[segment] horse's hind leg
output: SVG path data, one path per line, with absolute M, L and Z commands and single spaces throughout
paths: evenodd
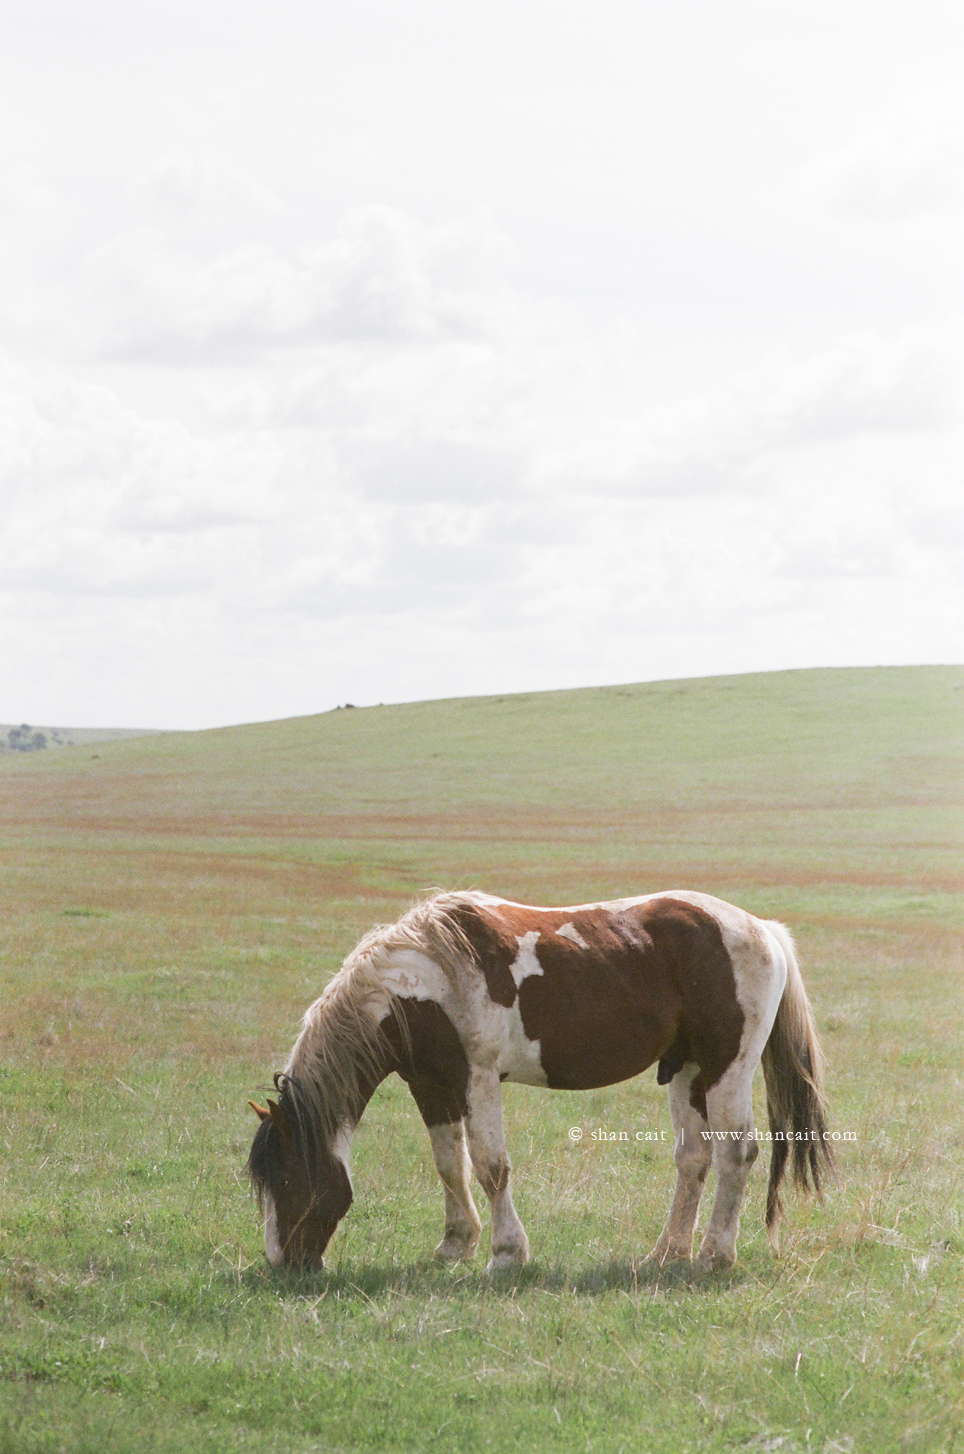
M 677 1169 L 677 1182 L 669 1216 L 649 1258 L 661 1265 L 691 1258 L 694 1233 L 701 1198 L 712 1157 L 712 1145 L 707 1137 L 708 1125 L 701 1112 L 690 1104 L 692 1082 L 699 1073 L 699 1066 L 688 1062 L 671 1080 L 668 1087 L 668 1097 L 675 1135 L 674 1159 Z
M 513 1205 L 510 1188 L 510 1165 L 505 1146 L 500 1082 L 495 1071 L 473 1069 L 467 1093 L 468 1111 L 466 1122 L 469 1152 L 475 1173 L 490 1202 L 491 1218 L 492 1257 L 486 1270 L 490 1272 L 528 1261 L 528 1239 Z
M 787 963 L 781 944 L 763 929 L 764 942 L 758 942 L 759 935 L 736 956 L 730 952 L 746 1018 L 737 1056 L 706 1094 L 707 1115 L 712 1135 L 713 1166 L 718 1177 L 712 1214 L 698 1254 L 698 1262 L 707 1269 L 724 1268 L 736 1262 L 736 1247 L 742 1205 L 750 1171 L 759 1151 L 754 1129 L 752 1080 L 770 1034 L 786 983 Z
M 436 1168 L 445 1190 L 445 1229 L 443 1238 L 435 1250 L 435 1256 L 441 1260 L 454 1261 L 470 1259 L 476 1253 L 481 1231 L 481 1225 L 469 1185 L 469 1163 L 463 1122 L 428 1126 Z
M 744 1061 L 732 1066 L 707 1094 L 708 1118 L 712 1134 L 712 1158 L 717 1177 L 717 1187 L 711 1216 L 698 1255 L 698 1263 L 707 1270 L 729 1267 L 736 1261 L 736 1245 L 740 1222 L 740 1212 L 750 1171 L 760 1149 L 753 1134 L 752 1079 L 755 1061 L 748 1067 Z

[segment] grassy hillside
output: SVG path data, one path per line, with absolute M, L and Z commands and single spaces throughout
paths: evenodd
M 263 812 L 278 829 L 334 814 L 359 815 L 500 809 L 513 814 L 533 808 L 615 813 L 654 809 L 841 807 L 944 805 L 964 794 L 964 667 L 927 667 L 797 671 L 331 711 L 323 715 L 202 732 L 169 734 L 99 745 L 96 770 L 82 750 L 2 765 L 29 775 L 18 787 L 41 814 L 50 803 L 46 773 L 57 773 L 56 797 L 95 817 L 99 811 L 174 826 L 193 815 L 216 816 L 223 825 L 252 823 Z
M 58 839 L 58 853 L 108 854 L 110 880 L 116 881 L 118 843 L 132 837 L 174 863 L 199 853 L 313 864 L 346 873 L 362 887 L 414 892 L 438 881 L 482 882 L 530 897 L 550 892 L 542 869 L 571 866 L 571 893 L 597 891 L 597 870 L 626 888 L 684 880 L 722 889 L 745 884 L 953 890 L 959 882 L 964 796 L 964 667 L 804 671 L 335 711 L 319 716 L 203 732 L 163 735 L 0 761 L 0 833 Z M 359 855 L 358 839 L 368 840 L 373 850 Z
M 6 1159 L 0 1169 L 0 1451 L 270 1451 L 439 1449 L 716 1451 L 735 1449 L 921 1451 L 956 1448 L 964 1434 L 964 1179 L 961 900 L 964 775 L 964 667 L 796 672 L 350 710 L 277 723 L 119 741 L 0 759 L 0 1105 Z M 707 889 L 792 923 L 829 1058 L 833 1124 L 858 1136 L 842 1148 L 843 1182 L 823 1207 L 793 1205 L 784 1258 L 772 1261 L 760 1225 L 763 1173 L 754 1174 L 739 1268 L 721 1278 L 657 1273 L 641 1260 L 664 1218 L 674 1177 L 668 1151 L 572 1144 L 568 1126 L 669 1127 L 664 1098 L 651 1076 L 576 1097 L 512 1088 L 506 1093 L 508 1139 L 534 1262 L 515 1284 L 487 1289 L 477 1268 L 440 1272 L 428 1261 L 442 1218 L 426 1137 L 399 1084 L 380 1090 L 355 1142 L 356 1201 L 321 1276 L 269 1275 L 240 1173 L 254 1125 L 244 1103 L 283 1061 L 302 1010 L 367 926 L 398 914 L 419 888 L 471 883 L 533 902 L 568 902 L 674 885 Z

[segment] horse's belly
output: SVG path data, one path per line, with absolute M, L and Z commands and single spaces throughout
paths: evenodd
M 608 1085 L 634 1077 L 655 1062 L 672 1036 L 670 1029 L 651 1020 L 614 1027 L 589 1019 L 554 1027 L 544 1040 L 529 1037 L 517 1005 L 503 1011 L 504 1019 L 496 1065 L 501 1080 L 558 1089 L 588 1089 Z
M 613 1085 L 637 1076 L 659 1059 L 660 1052 L 651 1040 L 641 1045 L 585 1041 L 565 1044 L 556 1040 L 544 1048 L 543 1084 L 553 1089 L 586 1090 Z
M 648 993 L 627 991 L 625 984 L 578 985 L 575 992 L 557 995 L 551 982 L 534 977 L 524 982 L 520 992 L 520 1009 L 523 1033 L 537 1038 L 540 1065 L 544 1078 L 538 1083 L 560 1089 L 587 1089 L 614 1084 L 635 1077 L 655 1062 L 671 1043 L 678 1029 L 675 1006 L 660 1002 Z

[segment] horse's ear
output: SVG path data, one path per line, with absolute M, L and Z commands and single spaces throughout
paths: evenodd
M 268 1114 L 276 1127 L 285 1143 L 290 1144 L 293 1139 L 291 1128 L 285 1112 L 278 1104 L 269 1098 L 267 1102 Z
M 248 1100 L 248 1104 L 257 1115 L 262 1122 L 271 1118 L 269 1110 L 259 1105 L 253 1101 Z

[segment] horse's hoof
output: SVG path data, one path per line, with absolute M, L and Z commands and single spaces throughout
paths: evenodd
M 520 1270 L 528 1261 L 528 1248 L 502 1250 L 492 1256 L 485 1270 L 488 1276 L 513 1270 Z
M 719 1250 L 712 1250 L 705 1252 L 701 1250 L 696 1262 L 697 1269 L 705 1273 L 724 1271 L 736 1264 L 736 1254 Z
M 644 1260 L 648 1262 L 652 1262 L 661 1268 L 680 1262 L 690 1262 L 692 1255 L 692 1245 L 670 1244 L 661 1247 L 658 1243 Z
M 467 1242 L 457 1238 L 447 1236 L 439 1243 L 434 1252 L 435 1259 L 442 1262 L 454 1262 L 471 1260 L 475 1255 L 478 1245 L 477 1241 Z

